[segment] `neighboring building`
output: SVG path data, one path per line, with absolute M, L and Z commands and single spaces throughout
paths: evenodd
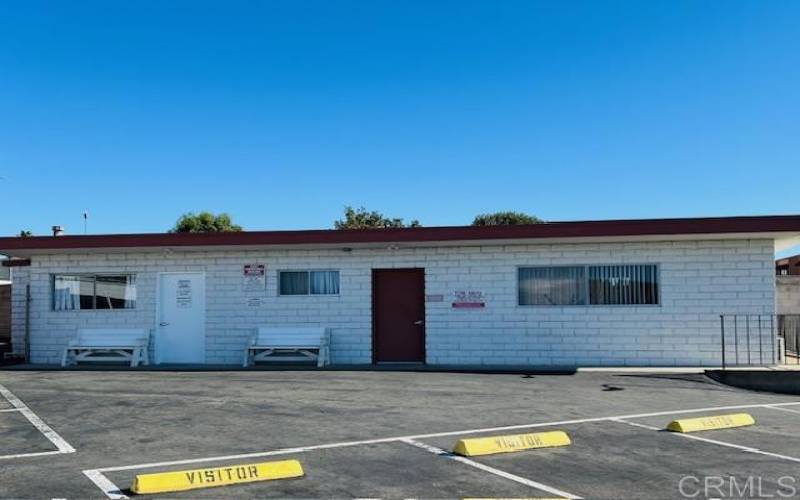
M 0 284 L 10 284 L 11 277 L 10 268 L 5 266 L 0 265 Z M 0 264 L 7 260 L 4 256 L 0 256 Z
M 10 268 L 0 265 L 0 361 L 2 360 L 5 353 L 11 351 L 11 281 Z M 0 256 L 0 264 L 5 259 Z
M 789 257 L 776 260 L 776 313 L 783 315 L 796 315 L 800 314 L 800 254 Z
M 0 284 L 0 360 L 2 360 L 5 354 L 12 351 L 11 340 L 11 283 L 7 284 Z
M 796 275 L 782 275 L 776 277 L 776 313 L 785 315 L 788 314 L 800 314 L 800 276 Z
M 795 255 L 793 256 L 776 260 L 775 265 L 776 271 L 776 275 L 783 276 L 789 275 L 792 276 L 800 276 L 800 255 Z
M 31 361 L 55 364 L 77 328 L 95 326 L 143 327 L 153 329 L 153 359 L 164 363 L 185 362 L 234 365 L 241 363 L 245 342 L 256 326 L 325 326 L 332 329 L 332 364 L 365 364 L 387 362 L 419 362 L 433 365 L 664 366 L 716 365 L 720 362 L 719 314 L 772 314 L 775 310 L 774 251 L 800 238 L 800 216 L 569 222 L 522 226 L 256 232 L 201 234 L 163 234 L 0 238 L 0 252 L 31 262 L 15 269 L 13 312 L 14 339 L 23 338 L 26 283 L 31 287 L 29 322 Z

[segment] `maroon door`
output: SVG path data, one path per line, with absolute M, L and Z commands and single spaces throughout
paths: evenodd
M 372 274 L 373 314 L 373 362 L 425 362 L 425 348 L 424 269 L 413 269 L 374 269 Z

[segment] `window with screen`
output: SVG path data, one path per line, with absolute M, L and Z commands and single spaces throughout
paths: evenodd
M 310 271 L 279 271 L 279 295 L 283 296 L 300 295 L 339 295 L 339 272 L 328 270 L 314 270 Z
M 130 309 L 135 308 L 136 300 L 136 291 L 135 276 L 130 275 L 59 274 L 53 276 L 52 285 L 52 303 L 54 311 Z

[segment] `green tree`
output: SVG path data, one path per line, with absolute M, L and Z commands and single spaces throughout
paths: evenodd
M 233 223 L 230 216 L 226 213 L 221 213 L 217 215 L 204 211 L 197 214 L 190 212 L 183 215 L 179 218 L 175 225 L 169 232 L 176 233 L 202 233 L 225 232 L 237 232 L 242 231 L 242 227 Z
M 29 237 L 33 236 L 33 233 L 31 231 L 27 230 L 21 230 L 18 236 L 21 237 Z
M 475 217 L 472 223 L 473 226 L 494 226 L 517 225 L 536 224 L 543 223 L 544 221 L 534 216 L 519 212 L 508 211 L 504 212 L 498 212 L 486 214 L 481 214 Z
M 402 218 L 388 218 L 379 212 L 375 211 L 368 211 L 363 207 L 356 209 L 350 206 L 346 206 L 343 219 L 334 221 L 334 229 L 356 229 L 379 228 L 393 228 L 416 227 L 422 227 L 418 220 L 411 220 L 407 225 Z

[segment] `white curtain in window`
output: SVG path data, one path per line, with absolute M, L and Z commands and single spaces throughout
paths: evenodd
M 80 309 L 80 281 L 78 277 L 60 276 L 56 276 L 54 283 L 54 293 L 53 302 L 54 310 L 58 311 L 65 310 L 73 310 Z
M 339 271 L 314 271 L 310 273 L 310 282 L 311 294 L 319 294 L 334 295 L 339 294 Z
M 134 276 L 127 276 L 127 282 L 125 287 L 124 296 L 124 305 L 125 309 L 131 309 L 135 308 L 136 298 L 136 289 L 135 280 Z

